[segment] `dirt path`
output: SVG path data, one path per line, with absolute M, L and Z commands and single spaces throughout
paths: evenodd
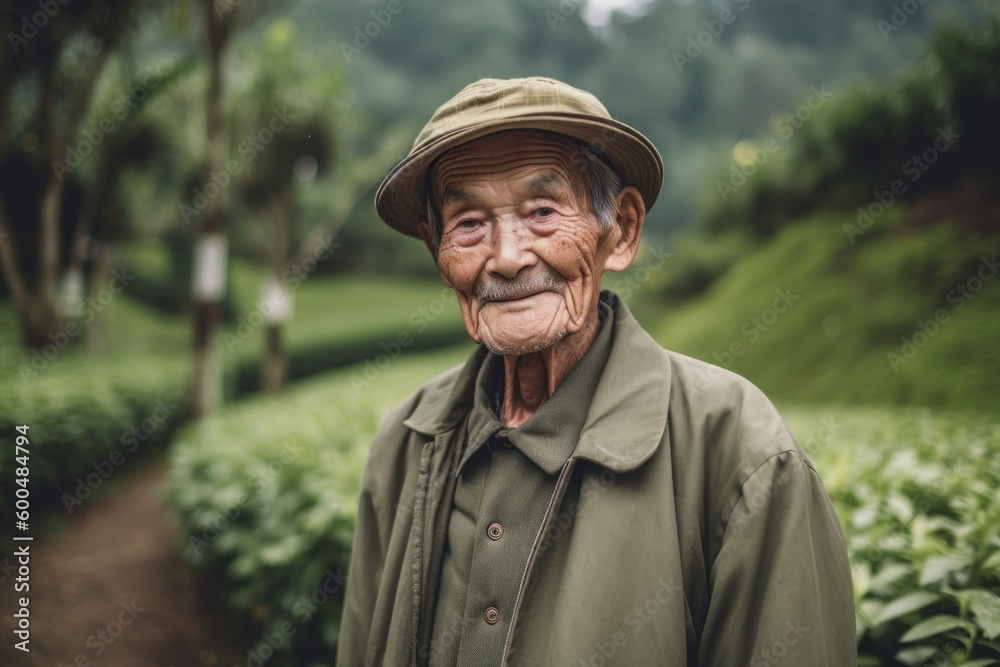
M 13 586 L 10 580 L 3 584 L 0 656 L 0 665 L 35 667 L 206 667 L 239 662 L 238 650 L 219 647 L 218 620 L 199 608 L 197 583 L 176 554 L 176 528 L 158 499 L 166 465 L 152 461 L 116 488 L 82 508 L 61 528 L 31 543 L 31 654 L 14 649 Z

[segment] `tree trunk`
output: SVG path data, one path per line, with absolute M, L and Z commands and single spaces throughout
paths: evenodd
M 63 180 L 53 171 L 42 198 L 40 206 L 39 261 L 38 292 L 36 299 L 39 311 L 35 322 L 47 331 L 56 331 L 64 326 L 65 318 L 58 310 L 56 303 L 59 272 L 60 228 L 62 209 Z M 87 70 L 87 75 L 76 83 L 75 94 L 72 99 L 69 115 L 61 131 L 52 126 L 53 122 L 50 105 L 45 99 L 48 95 L 43 95 L 44 114 L 51 139 L 49 149 L 50 164 L 64 158 L 59 154 L 76 140 L 89 109 L 98 78 L 107 60 L 107 51 L 103 46 L 94 57 L 94 61 Z
M 100 243 L 97 247 L 98 251 L 93 260 L 90 273 L 87 282 L 89 286 L 87 291 L 89 298 L 97 300 L 106 283 L 103 282 L 108 274 L 112 255 L 112 249 L 109 243 Z M 86 340 L 88 348 L 92 350 L 106 349 L 108 342 L 108 336 L 106 330 L 96 321 L 88 327 Z
M 287 359 L 285 353 L 283 341 L 283 324 L 278 322 L 268 324 L 266 331 L 267 336 L 265 361 L 262 367 L 261 388 L 263 392 L 276 393 L 283 389 L 286 379 Z
M 275 294 L 265 293 L 263 303 L 271 302 L 266 314 L 269 320 L 267 331 L 267 345 L 262 370 L 261 389 L 266 392 L 277 392 L 283 388 L 287 373 L 287 361 L 283 345 L 283 329 L 286 319 L 284 314 L 291 305 L 285 302 L 294 296 L 284 289 L 281 282 L 281 276 L 285 269 L 289 251 L 291 232 L 291 200 L 290 191 L 276 195 L 270 206 L 274 235 L 272 247 L 273 289 L 281 290 L 281 300 L 275 299 Z
M 224 162 L 226 149 L 226 129 L 224 123 L 224 92 L 223 63 L 226 46 L 238 8 L 220 15 L 213 0 L 203 0 L 205 24 L 209 55 L 209 82 L 206 100 L 206 136 L 208 148 L 203 178 L 206 183 L 214 170 Z M 221 321 L 221 295 L 210 295 L 203 299 L 195 299 L 195 384 L 193 394 L 193 413 L 195 418 L 201 418 L 214 410 L 221 401 L 222 366 L 217 343 Z M 221 200 L 225 193 L 221 191 L 217 196 L 209 199 L 201 215 L 202 224 L 200 232 L 201 238 L 223 233 Z
M 9 289 L 17 311 L 20 317 L 25 344 L 32 347 L 36 346 L 37 341 L 32 340 L 32 335 L 37 329 L 34 323 L 34 316 L 30 295 L 18 262 L 16 250 L 11 234 L 2 202 L 0 202 L 0 267 Z
M 66 322 L 57 307 L 57 287 L 59 274 L 60 224 L 63 187 L 61 178 L 53 171 L 43 192 L 39 205 L 39 224 L 38 244 L 39 262 L 35 293 L 30 293 L 28 283 L 16 259 L 5 214 L 0 210 L 0 264 L 16 305 L 25 343 L 30 347 L 39 347 L 50 342 L 49 335 L 61 330 Z M 60 154 L 77 136 L 90 105 L 96 81 L 107 59 L 107 50 L 102 48 L 96 55 L 86 77 L 76 82 L 69 117 L 57 128 L 54 118 L 56 79 L 56 57 L 45 69 L 38 106 L 34 114 L 43 140 L 43 152 L 50 163 L 64 159 Z M 0 115 L 4 116 L 2 137 L 6 139 L 6 109 L 0 106 Z M 6 103 L 8 97 L 6 88 L 0 98 L 0 102 Z

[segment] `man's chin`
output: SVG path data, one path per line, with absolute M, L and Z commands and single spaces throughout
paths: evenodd
M 564 339 L 571 332 L 567 325 L 571 323 L 560 308 L 521 308 L 521 302 L 548 298 L 552 293 L 544 293 L 518 302 L 507 302 L 486 305 L 479 312 L 478 332 L 482 343 L 494 353 L 505 356 L 515 356 L 533 353 L 552 346 Z
M 498 339 L 484 337 L 482 342 L 493 353 L 503 356 L 520 356 L 537 352 L 556 344 L 566 336 L 566 331 L 561 331 L 555 336 L 551 336 L 522 339 Z

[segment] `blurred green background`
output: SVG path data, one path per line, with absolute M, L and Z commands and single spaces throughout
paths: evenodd
M 478 77 L 552 76 L 596 94 L 612 114 L 652 138 L 667 163 L 664 191 L 647 219 L 641 253 L 629 271 L 604 277 L 662 346 L 721 365 L 749 378 L 774 400 L 823 478 L 844 524 L 854 571 L 861 665 L 1000 665 L 1000 417 L 997 412 L 1000 213 L 1000 16 L 994 3 L 982 1 L 599 0 L 181 1 L 5 2 L 0 17 L 8 45 L 0 51 L 0 428 L 9 446 L 1 461 L 0 536 L 7 545 L 24 517 L 36 539 L 34 665 L 98 657 L 89 635 L 112 620 L 119 601 L 144 595 L 153 611 L 102 652 L 102 665 L 333 665 L 341 596 L 366 445 L 384 412 L 433 374 L 462 361 L 472 351 L 453 297 L 441 283 L 423 245 L 390 231 L 373 212 L 374 190 L 438 105 Z M 85 570 L 56 557 L 67 544 L 84 545 Z M 25 424 L 30 458 L 18 461 L 13 447 Z M 28 487 L 31 507 L 17 506 L 17 489 Z

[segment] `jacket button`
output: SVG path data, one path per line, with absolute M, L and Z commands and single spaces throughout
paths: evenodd
M 489 525 L 487 532 L 490 539 L 495 541 L 500 539 L 503 534 L 503 528 L 501 524 L 494 522 Z
M 491 625 L 496 624 L 499 620 L 500 615 L 497 609 L 493 607 L 490 607 L 485 611 L 484 618 L 487 623 Z

